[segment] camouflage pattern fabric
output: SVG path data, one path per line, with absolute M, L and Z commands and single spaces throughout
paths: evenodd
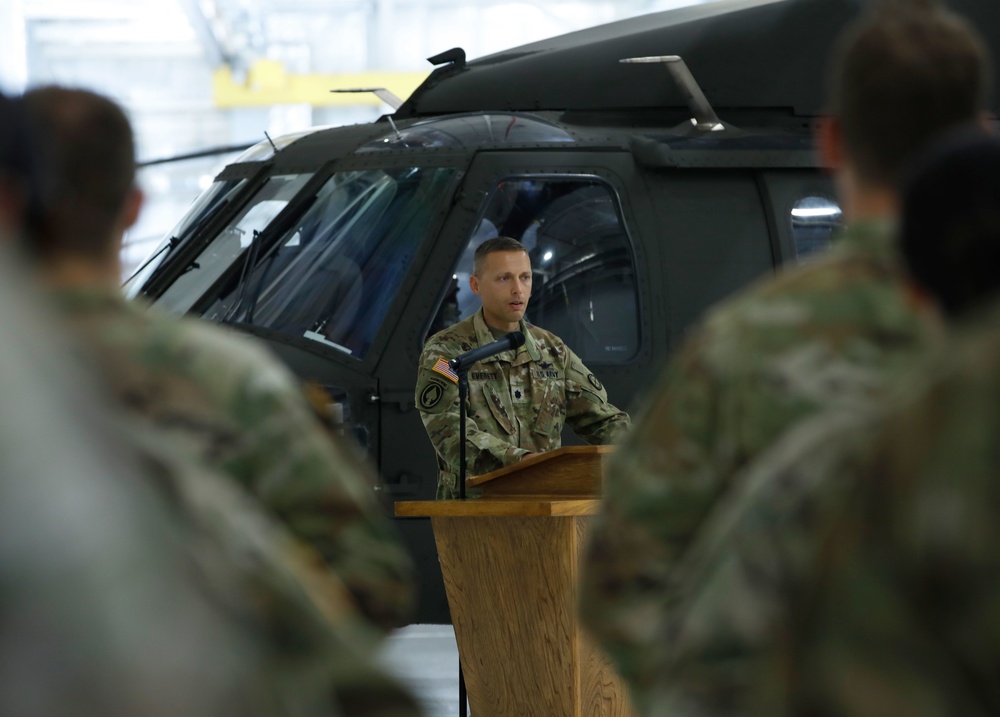
M 165 456 L 160 427 L 143 416 L 133 420 L 132 435 L 144 449 L 147 473 L 154 477 L 173 508 L 174 517 L 186 536 L 196 573 L 219 606 L 248 632 L 258 656 L 253 677 L 233 699 L 240 705 L 227 705 L 233 714 L 267 717 L 276 714 L 307 717 L 418 717 L 419 711 L 412 696 L 374 664 L 373 655 L 380 633 L 357 611 L 347 589 L 332 572 L 316 569 L 316 557 L 262 511 L 258 501 L 225 477 L 217 476 L 173 456 Z
M 866 409 L 832 409 L 800 421 L 738 475 L 731 490 L 713 508 L 687 550 L 673 568 L 670 609 L 664 612 L 652 680 L 645 689 L 646 715 L 672 715 L 781 714 L 788 708 L 789 673 L 776 670 L 777 642 L 789 647 L 802 625 L 789 614 L 790 604 L 800 593 L 822 558 L 821 544 L 827 539 L 831 523 L 841 510 L 855 508 L 852 474 L 858 469 L 859 450 L 874 433 L 878 411 L 872 405 Z
M 683 562 L 680 578 L 686 594 L 663 638 L 669 640 L 669 653 L 652 688 L 650 715 L 784 714 L 863 715 L 990 715 L 1000 713 L 1000 619 L 1000 530 L 996 507 L 1000 502 L 1000 329 L 1000 307 L 995 307 L 908 384 L 888 406 L 866 412 L 833 411 L 798 426 L 753 464 L 738 491 L 714 514 Z
M 373 494 L 374 474 L 353 451 L 337 444 L 317 423 L 291 373 L 250 339 L 198 320 L 174 318 L 124 300 L 117 292 L 95 287 L 55 292 L 54 298 L 73 329 L 96 354 L 98 364 L 121 404 L 133 415 L 148 419 L 169 438 L 175 451 L 232 478 L 256 496 L 293 534 L 320 554 L 351 592 L 365 615 L 383 628 L 404 623 L 414 603 L 413 566 Z
M 474 365 L 469 372 L 469 398 L 467 410 L 467 476 L 480 475 L 520 461 L 527 454 L 560 448 L 562 427 L 568 423 L 579 436 L 591 444 L 615 443 L 629 428 L 629 416 L 609 403 L 602 383 L 558 337 L 523 320 L 519 329 L 525 334 L 525 344 L 515 351 L 506 351 Z M 457 378 L 447 367 L 447 361 L 465 352 L 494 341 L 481 311 L 430 338 L 422 351 L 415 400 L 440 465 L 437 499 L 458 498 L 459 450 L 459 408 Z
M 765 280 L 715 308 L 672 359 L 650 399 L 642 419 L 607 466 L 603 513 L 596 518 L 582 576 L 581 617 L 632 686 L 634 699 L 642 709 L 662 658 L 663 635 L 678 597 L 675 569 L 712 507 L 731 487 L 734 475 L 798 420 L 832 405 L 857 409 L 884 394 L 892 376 L 904 374 L 926 350 L 929 340 L 927 328 L 905 300 L 891 224 L 872 223 L 850 228 L 825 257 Z
M 138 714 L 219 717 L 241 715 L 228 707 L 247 686 L 260 653 L 241 623 L 223 610 L 192 571 L 186 537 L 138 460 L 138 452 L 109 401 L 94 389 L 94 376 L 73 360 L 76 349 L 51 314 L 42 311 L 42 294 L 22 280 L 26 270 L 14 261 L 0 235 L 0 453 L 0 705 L 2 715 L 46 717 L 131 717 Z
M 805 628 L 772 665 L 771 672 L 790 675 L 792 710 L 817 712 L 820 704 L 828 715 L 995 715 L 1000 713 L 1000 547 L 1000 480 L 1000 330 L 1000 311 L 992 311 L 974 334 L 949 352 L 919 397 L 896 408 L 883 426 L 871 457 L 862 456 L 862 468 L 832 512 L 833 519 L 818 545 L 815 573 L 806 575 L 790 604 L 790 621 Z

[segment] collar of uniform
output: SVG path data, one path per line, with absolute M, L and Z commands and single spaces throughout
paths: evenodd
M 536 344 L 531 334 L 528 330 L 528 324 L 523 318 L 520 322 L 519 330 L 525 335 L 525 343 L 518 351 L 516 355 L 511 351 L 502 352 L 488 360 L 497 361 L 502 360 L 515 365 L 520 365 L 532 361 L 539 361 L 540 354 Z M 477 344 L 481 346 L 491 343 L 494 339 L 485 321 L 482 307 L 473 317 L 473 323 Z
M 79 311 L 89 311 L 109 307 L 127 307 L 132 308 L 133 306 L 124 296 L 119 288 L 96 284 L 70 287 L 57 287 L 50 290 L 49 294 L 59 309 L 72 313 Z
M 859 251 L 874 257 L 879 261 L 885 263 L 898 263 L 899 252 L 897 238 L 898 222 L 892 217 L 883 217 L 864 220 L 850 224 L 841 231 L 837 243 L 845 249 L 852 251 Z

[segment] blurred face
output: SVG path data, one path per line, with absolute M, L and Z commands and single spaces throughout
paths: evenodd
M 519 322 L 523 316 L 531 293 L 532 275 L 529 256 L 523 251 L 497 251 L 486 255 L 483 259 L 480 273 L 470 276 L 470 289 L 481 298 L 486 322 L 490 327 L 506 331 L 517 330 Z

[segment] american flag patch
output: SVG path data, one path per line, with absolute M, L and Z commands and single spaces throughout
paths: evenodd
M 435 365 L 432 368 L 432 370 L 446 377 L 457 384 L 459 380 L 458 375 L 451 368 L 447 360 L 443 358 L 439 358 Z

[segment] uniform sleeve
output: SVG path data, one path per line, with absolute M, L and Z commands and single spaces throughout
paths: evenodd
M 567 413 L 566 420 L 575 433 L 592 445 L 602 445 L 616 443 L 628 432 L 631 424 L 628 414 L 609 403 L 606 390 L 596 375 L 588 369 L 575 353 L 568 351 L 570 359 L 566 374 Z
M 426 346 L 421 358 L 415 398 L 423 423 L 436 452 L 441 469 L 456 481 L 456 485 L 444 486 L 444 495 L 457 494 L 457 477 L 459 473 L 459 434 L 460 412 L 457 382 L 433 369 L 441 357 L 451 355 L 445 348 L 432 343 Z M 468 476 L 479 475 L 519 461 L 528 451 L 480 429 L 469 411 L 466 418 L 466 455 Z
M 610 459 L 606 471 L 602 511 L 594 520 L 591 538 L 585 555 L 581 588 L 581 613 L 583 621 L 630 684 L 639 703 L 654 681 L 658 647 L 667 618 L 666 608 L 671 597 L 673 570 L 696 528 L 722 488 L 712 465 L 712 437 L 716 430 L 718 408 L 713 377 L 703 361 L 700 341 L 692 341 L 671 361 L 643 416 Z
M 375 497 L 376 475 L 361 452 L 339 442 L 323 428 L 309 408 L 294 377 L 267 354 L 260 354 L 253 369 L 241 382 L 240 388 L 232 394 L 231 414 L 240 420 L 247 445 L 225 466 L 232 474 L 245 477 L 246 486 L 287 526 L 293 535 L 315 549 L 350 591 L 365 616 L 384 630 L 407 622 L 415 601 L 413 564 Z

